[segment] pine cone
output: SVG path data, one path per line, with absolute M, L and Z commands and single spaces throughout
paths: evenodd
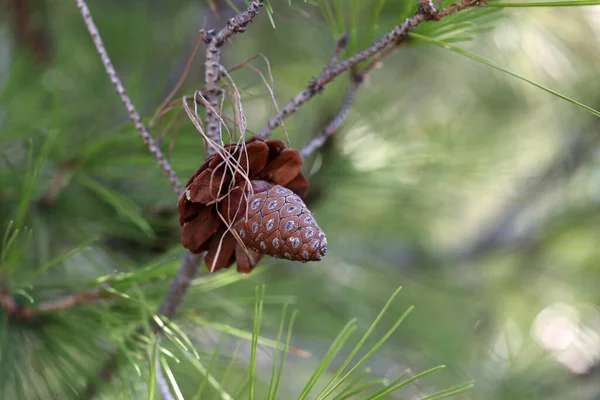
M 235 143 L 224 146 L 225 152 L 209 157 L 189 180 L 178 204 L 180 215 L 179 223 L 183 226 L 182 245 L 194 253 L 207 252 L 204 260 L 212 273 L 236 263 L 238 272 L 249 273 L 264 254 L 303 262 L 320 260 L 327 252 L 327 242 L 324 234 L 317 224 L 315 219 L 302 200 L 306 195 L 309 183 L 301 171 L 302 159 L 298 151 L 287 147 L 279 140 L 265 140 L 255 137 L 240 145 Z

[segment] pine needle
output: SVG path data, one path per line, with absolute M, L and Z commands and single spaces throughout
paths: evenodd
M 600 5 L 600 0 L 569 0 L 567 1 L 552 1 L 530 2 L 526 2 L 518 3 L 490 1 L 487 3 L 487 7 L 510 8 L 517 8 L 540 7 L 572 7 L 591 6 Z
M 263 301 L 265 289 L 265 284 L 259 290 L 258 286 L 255 290 L 256 298 L 254 314 L 254 323 L 252 333 L 252 341 L 250 357 L 249 374 L 249 383 L 248 396 L 249 400 L 254 400 L 254 389 L 256 376 L 256 355 L 262 317 L 263 307 Z
M 581 108 L 598 117 L 600 117 L 600 111 L 594 109 L 582 103 L 531 80 L 507 69 L 483 57 L 465 50 L 451 45 L 443 41 L 422 35 L 411 32 L 408 35 L 416 39 L 431 43 L 443 48 L 464 56 L 473 60 L 484 64 L 512 76 L 528 83 Z

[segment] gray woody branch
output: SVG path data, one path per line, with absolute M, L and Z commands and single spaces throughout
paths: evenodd
M 204 36 L 204 40 L 207 45 L 205 67 L 205 83 L 206 99 L 210 107 L 206 107 L 206 114 L 207 136 L 214 142 L 218 144 L 222 143 L 221 130 L 221 121 L 218 114 L 219 103 L 218 98 L 217 82 L 219 78 L 220 62 L 220 47 L 230 38 L 237 33 L 245 32 L 247 26 L 258 13 L 259 9 L 264 6 L 264 0 L 252 0 L 247 10 L 229 20 L 224 28 L 217 33 L 213 31 L 206 32 Z M 211 146 L 207 144 L 208 155 L 216 153 L 217 147 Z
M 367 78 L 368 74 L 380 64 L 382 60 L 398 48 L 400 44 L 394 44 L 389 46 L 370 61 L 359 73 L 356 68 L 352 68 L 350 77 L 351 79 L 350 86 L 337 113 L 322 131 L 317 135 L 300 151 L 303 158 L 309 157 L 314 151 L 323 146 L 326 142 L 338 129 L 346 117 L 351 107 L 359 88 Z M 330 68 L 341 54 L 343 49 L 347 42 L 347 37 L 345 34 L 338 42 L 335 53 L 327 68 Z
M 285 119 L 294 113 L 304 104 L 317 94 L 321 93 L 325 86 L 344 72 L 351 69 L 363 61 L 372 57 L 386 52 L 400 43 L 406 38 L 409 31 L 417 27 L 424 21 L 437 20 L 467 8 L 481 5 L 485 2 L 481 0 L 463 0 L 437 12 L 429 0 L 425 0 L 420 3 L 418 11 L 411 17 L 406 20 L 368 48 L 324 70 L 319 77 L 313 80 L 308 87 L 297 95 L 272 118 L 257 135 L 261 137 L 269 137 L 272 131 L 281 125 Z
M 160 167 L 167 176 L 174 191 L 179 195 L 183 192 L 179 179 L 168 161 L 163 155 L 159 147 L 150 135 L 139 114 L 125 90 L 109 57 L 98 30 L 91 15 L 85 0 L 74 0 L 80 11 L 87 29 L 91 36 L 97 51 L 100 56 L 106 70 L 107 74 L 114 86 L 131 119 L 151 154 L 153 155 Z

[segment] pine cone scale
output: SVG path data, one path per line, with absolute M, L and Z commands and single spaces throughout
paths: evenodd
M 221 226 L 212 239 L 209 250 L 205 257 L 205 262 L 211 273 L 212 272 L 217 271 L 226 267 L 230 264 L 229 261 L 234 254 L 237 243 L 235 237 L 222 226 Z
M 262 172 L 266 166 L 268 161 L 269 150 L 268 145 L 263 142 L 256 141 L 247 145 L 246 151 L 242 152 L 242 156 L 240 160 L 240 164 L 243 168 L 247 168 L 248 174 L 250 176 L 255 176 Z
M 259 175 L 264 179 L 269 180 L 281 186 L 285 186 L 295 178 L 297 177 L 301 170 L 302 164 L 302 159 L 299 152 L 293 149 L 284 149 Z
M 305 262 L 319 260 L 327 253 L 327 242 L 324 234 L 318 226 L 312 214 L 298 196 L 291 191 L 280 186 L 275 186 L 268 191 L 254 196 L 249 199 L 249 205 L 257 199 L 261 201 L 254 203 L 260 206 L 252 218 L 238 221 L 234 227 L 240 234 L 241 239 L 252 249 L 276 257 Z
M 194 203 L 201 203 L 208 204 L 215 201 L 219 196 L 221 186 L 226 186 L 230 179 L 228 176 L 210 170 L 206 170 L 197 176 L 188 190 L 187 198 Z
M 205 208 L 199 212 L 196 218 L 189 222 L 183 223 L 182 244 L 193 252 L 200 252 L 200 249 L 205 242 L 213 236 L 219 227 L 220 224 L 218 218 L 211 208 Z

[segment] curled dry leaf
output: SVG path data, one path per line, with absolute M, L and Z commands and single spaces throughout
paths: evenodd
M 208 158 L 190 179 L 179 201 L 180 223 L 183 227 L 182 244 L 193 253 L 207 252 L 205 260 L 211 272 L 226 268 L 237 262 L 237 271 L 244 273 L 250 272 L 264 255 L 304 262 L 320 260 L 327 252 L 327 239 L 303 201 L 308 189 L 308 181 L 301 171 L 302 158 L 297 150 L 288 148 L 279 140 L 265 140 L 255 137 L 244 142 L 225 145 L 222 152 Z

